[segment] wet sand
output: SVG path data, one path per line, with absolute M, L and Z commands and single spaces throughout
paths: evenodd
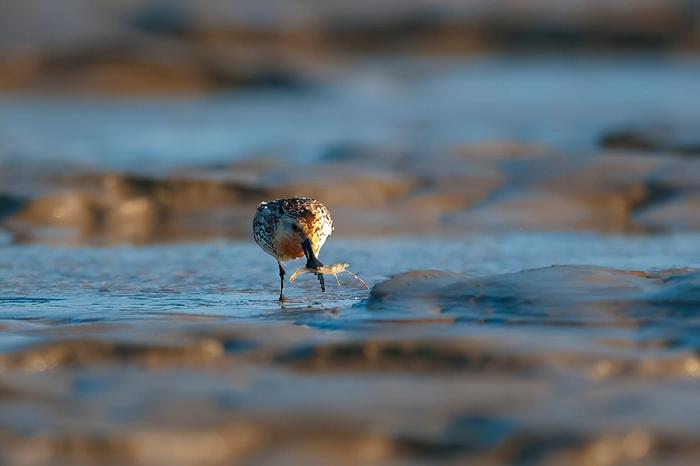
M 698 231 L 700 198 L 700 143 L 695 122 L 700 120 L 700 101 L 693 91 L 700 68 L 696 60 L 648 56 L 633 58 L 571 58 L 553 56 L 501 57 L 456 61 L 402 57 L 387 61 L 357 60 L 344 79 L 313 91 L 281 93 L 273 90 L 212 95 L 204 98 L 127 100 L 56 97 L 6 96 L 0 109 L 0 133 L 5 141 L 0 150 L 0 223 L 18 243 L 115 244 L 250 237 L 249 219 L 260 201 L 300 194 L 319 198 L 333 211 L 339 235 L 455 234 L 496 231 L 590 231 L 637 234 Z
M 432 152 L 428 161 L 425 154 L 394 154 L 351 149 L 342 158 L 309 162 L 238 163 L 225 167 L 193 169 L 165 177 L 93 172 L 55 177 L 43 182 L 49 192 L 29 199 L 10 194 L 0 199 L 0 221 L 19 243 L 45 242 L 71 244 L 117 244 L 250 237 L 250 219 L 259 201 L 303 195 L 323 200 L 333 212 L 340 236 L 422 234 L 462 234 L 467 232 L 548 231 L 591 231 L 634 234 L 649 233 L 690 232 L 700 230 L 700 159 L 666 152 L 612 151 L 604 150 L 591 154 L 567 154 L 548 147 L 509 142 L 490 142 L 463 146 L 440 152 Z
M 511 0 L 468 1 L 394 0 L 344 2 L 339 0 L 319 2 L 271 0 L 262 5 L 256 0 L 183 0 L 178 3 L 140 0 L 117 4 L 112 0 L 74 0 L 58 6 L 51 0 L 27 0 L 3 5 L 0 17 L 0 91 L 78 92 L 135 95 L 204 93 L 218 90 L 272 88 L 287 90 L 305 89 L 337 79 L 336 65 L 357 56 L 376 55 L 468 56 L 478 54 L 518 50 L 595 51 L 624 50 L 654 52 L 697 51 L 700 47 L 698 36 L 698 10 L 691 0 L 649 0 L 638 2 L 567 0 L 521 2 L 515 6 Z
M 637 238 L 573 234 L 478 235 L 465 239 L 330 240 L 325 254 L 329 261 L 351 257 L 353 268 L 376 286 L 368 293 L 349 279 L 321 294 L 314 280 L 299 279 L 288 291 L 291 299 L 282 310 L 276 302 L 275 264 L 248 242 L 224 242 L 173 246 L 53 249 L 42 246 L 17 246 L 0 250 L 2 309 L 0 412 L 2 461 L 12 464 L 436 464 L 692 464 L 697 454 L 698 425 L 695 399 L 700 366 L 697 341 L 700 268 L 696 236 Z M 435 263 L 442 265 L 442 271 L 428 270 Z
M 700 303 L 700 170 L 695 122 L 700 121 L 696 60 L 653 56 L 619 59 L 503 56 L 459 61 L 406 58 L 356 61 L 342 69 L 345 77 L 308 90 L 258 89 L 204 96 L 116 100 L 112 97 L 3 95 L 0 104 L 0 463 L 28 465 L 69 464 L 371 464 L 404 465 L 460 464 L 695 465 L 700 435 L 696 402 L 700 369 L 697 308 Z M 373 287 L 367 292 L 348 276 L 321 294 L 313 277 L 304 276 L 288 287 L 290 301 L 279 307 L 276 263 L 251 241 L 251 216 L 260 200 L 300 194 L 317 196 L 332 210 L 337 228 L 320 255 L 327 263 L 346 262 Z

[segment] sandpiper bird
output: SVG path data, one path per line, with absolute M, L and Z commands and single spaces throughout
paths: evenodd
M 284 279 L 285 275 L 284 262 L 289 260 L 307 257 L 306 267 L 316 269 L 324 266 L 316 257 L 324 243 L 333 230 L 332 218 L 327 208 L 319 201 L 309 198 L 290 198 L 275 200 L 261 203 L 257 209 L 253 223 L 253 232 L 256 243 L 266 252 L 273 256 L 278 261 L 280 281 L 280 293 L 279 300 L 283 302 Z M 325 293 L 325 283 L 323 274 L 317 273 L 321 288 Z

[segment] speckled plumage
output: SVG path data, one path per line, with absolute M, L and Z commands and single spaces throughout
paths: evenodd
M 304 253 L 301 247 L 301 241 L 305 237 L 310 240 L 314 253 L 318 255 L 319 251 L 333 230 L 332 218 L 327 208 L 319 201 L 309 198 L 290 198 L 275 200 L 261 203 L 257 209 L 253 223 L 253 232 L 255 241 L 263 250 L 282 262 L 303 257 Z M 299 230 L 294 230 L 294 225 L 298 225 Z
M 318 269 L 324 265 L 316 257 L 327 238 L 333 232 L 333 224 L 331 216 L 327 208 L 319 201 L 309 198 L 289 198 L 275 200 L 261 203 L 257 209 L 253 222 L 253 233 L 256 243 L 266 252 L 274 257 L 278 261 L 280 280 L 280 301 L 284 300 L 283 292 L 285 272 L 283 262 L 307 256 L 307 267 Z M 323 291 L 325 291 L 325 282 L 321 273 L 316 273 Z

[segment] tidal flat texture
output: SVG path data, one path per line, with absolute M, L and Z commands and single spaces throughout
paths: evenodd
M 158 37 L 158 14 L 122 16 L 128 32 L 97 27 L 94 32 L 130 36 L 133 23 L 151 31 L 97 50 L 37 48 L 28 57 L 19 53 L 0 64 L 0 89 L 45 91 L 79 85 L 79 95 L 34 93 L 0 95 L 0 465 L 700 465 L 700 61 L 690 55 L 495 55 L 460 57 L 402 54 L 327 57 L 301 82 L 251 66 L 221 68 L 243 31 L 168 30 Z M 260 201 L 289 196 L 317 196 L 333 213 L 335 230 L 319 255 L 324 264 L 344 263 L 372 286 L 368 291 L 347 274 L 339 287 L 329 276 L 322 294 L 314 277 L 306 274 L 285 288 L 289 300 L 280 307 L 277 263 L 252 241 L 252 217 Z M 652 34 L 651 39 L 688 45 L 696 35 L 677 7 L 687 2 L 648 1 L 639 22 L 627 22 L 626 37 Z M 375 30 L 379 44 L 387 33 L 395 47 L 427 46 L 403 27 Z M 294 31 L 250 34 L 260 47 L 288 47 Z M 506 22 L 485 32 L 510 37 L 528 33 L 529 23 Z M 42 0 L 12 3 L 27 18 L 46 11 Z M 600 17 L 589 14 L 580 34 L 597 43 Z M 22 35 L 0 14 L 0 39 Z M 334 38 L 322 34 L 297 44 L 302 51 Z M 368 30 L 350 28 L 344 41 L 367 37 Z M 200 95 L 167 94 L 175 90 L 219 91 Z M 287 70 L 288 64 L 274 54 L 262 56 Z M 75 0 L 73 13 L 98 2 Z M 166 94 L 135 97 L 155 86 Z M 102 90 L 126 93 L 120 97 L 90 94 Z M 401 13 L 406 2 L 387 2 Z
M 462 61 L 432 58 L 363 59 L 337 65 L 337 80 L 302 91 L 262 90 L 184 98 L 110 99 L 0 95 L 0 225 L 18 243 L 87 244 L 150 243 L 250 237 L 250 219 L 259 201 L 301 195 L 317 197 L 332 210 L 338 234 L 348 236 L 527 231 L 590 231 L 631 234 L 700 231 L 700 132 L 700 96 L 696 91 L 700 62 L 694 58 L 628 57 L 495 56 Z
M 313 277 L 301 278 L 289 289 L 290 301 L 282 308 L 277 304 L 275 263 L 247 241 L 167 246 L 54 249 L 41 245 L 0 248 L 2 333 L 0 339 L 0 458 L 7 464 L 455 464 L 692 464 L 698 453 L 698 417 L 700 269 L 697 234 L 636 237 L 569 234 L 474 235 L 463 239 L 434 237 L 331 241 L 324 250 L 327 261 L 349 260 L 353 269 L 375 285 L 369 293 L 348 277 L 321 294 Z

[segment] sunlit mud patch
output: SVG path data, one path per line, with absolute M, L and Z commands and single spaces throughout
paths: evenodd
M 241 226 L 258 199 L 264 197 L 266 191 L 235 182 L 207 179 L 170 177 L 166 179 L 110 173 L 55 177 L 52 182 L 62 188 L 57 192 L 23 202 L 0 197 L 0 220 L 14 214 L 7 222 L 8 228 L 15 233 L 16 242 L 34 242 L 79 244 L 83 243 L 98 244 L 126 242 L 149 243 L 157 241 L 193 239 L 234 234 L 239 235 L 248 229 Z M 71 186 L 70 190 L 65 193 L 65 186 Z

